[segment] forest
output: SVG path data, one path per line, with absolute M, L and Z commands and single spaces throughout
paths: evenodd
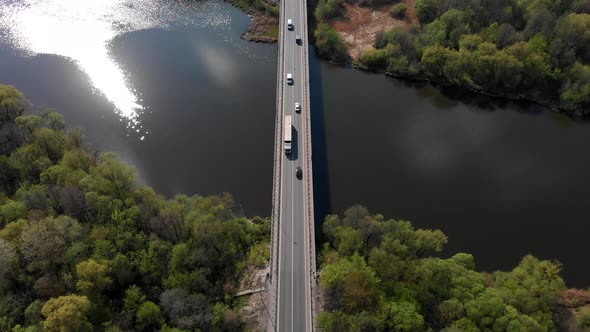
M 439 257 L 448 239 L 440 230 L 415 229 L 410 222 L 399 220 L 388 220 L 379 214 L 371 214 L 366 208 L 357 205 L 346 210 L 343 216 L 329 215 L 322 226 L 327 240 L 320 255 L 321 268 L 319 283 L 322 293 L 322 305 L 325 310 L 320 315 L 318 321 L 322 331 L 332 332 L 357 331 L 446 331 L 476 332 L 481 331 L 556 331 L 557 325 L 570 331 L 580 328 L 590 328 L 590 308 L 584 307 L 566 321 L 557 313 L 564 302 L 569 302 L 567 306 L 581 306 L 589 299 L 575 295 L 575 290 L 566 291 L 566 286 L 560 275 L 561 265 L 555 261 L 540 260 L 530 255 L 525 256 L 512 271 L 477 272 L 473 255 L 466 253 L 456 253 L 447 258 Z
M 362 69 L 383 72 L 392 76 L 432 81 L 444 87 L 458 87 L 480 93 L 517 99 L 531 100 L 553 108 L 580 115 L 590 112 L 590 0 L 417 0 L 414 6 L 420 23 L 407 27 L 399 27 L 377 33 L 374 48 L 368 50 L 354 64 Z M 327 22 L 342 16 L 344 0 L 320 0 L 315 11 L 315 16 L 319 23 L 316 33 L 318 51 L 320 55 L 335 62 L 346 61 L 346 46 L 337 33 Z M 406 9 L 397 2 L 366 0 L 362 4 L 375 7 L 391 5 L 391 15 L 402 20 Z
M 237 290 L 238 281 L 248 266 L 265 266 L 269 258 L 270 220 L 256 217 L 249 219 L 235 214 L 233 198 L 228 194 L 209 197 L 179 195 L 168 200 L 148 187 L 137 185 L 135 170 L 121 162 L 114 153 L 96 153 L 87 146 L 81 129 L 66 129 L 62 115 L 52 110 L 33 110 L 23 94 L 12 86 L 0 85 L 0 331 L 26 332 L 45 331 L 229 331 L 242 330 L 244 326 L 238 312 L 239 301 L 232 296 Z

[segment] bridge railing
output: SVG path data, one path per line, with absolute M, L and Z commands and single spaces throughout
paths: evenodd
M 280 204 L 281 194 L 280 181 L 282 168 L 281 161 L 283 129 L 283 116 L 282 111 L 283 89 L 283 68 L 282 64 L 283 50 L 283 44 L 281 41 L 284 35 L 284 19 L 283 15 L 284 11 L 284 0 L 280 0 L 281 8 L 279 16 L 279 30 L 280 34 L 278 44 L 277 73 L 276 107 L 275 116 L 275 138 L 273 168 L 273 186 L 272 217 L 271 248 L 270 285 L 268 294 L 269 296 L 271 311 L 269 319 L 270 321 L 268 326 L 270 331 L 276 331 L 277 306 L 278 288 L 278 251 L 278 240 L 280 228 Z
M 300 0 L 302 2 L 304 13 L 303 17 L 305 30 L 302 33 L 305 43 L 304 69 L 303 72 L 305 76 L 304 85 L 304 94 L 306 110 L 306 122 L 305 133 L 306 137 L 305 141 L 307 153 L 305 159 L 307 169 L 306 184 L 306 209 L 308 224 L 307 222 L 308 232 L 308 250 L 310 279 L 310 283 L 311 309 L 312 329 L 316 330 L 317 315 L 319 312 L 319 307 L 316 298 L 318 292 L 315 272 L 316 272 L 315 238 L 314 201 L 313 172 L 312 156 L 313 154 L 312 148 L 310 95 L 309 68 L 309 49 L 308 26 L 307 17 L 308 13 L 306 0 Z

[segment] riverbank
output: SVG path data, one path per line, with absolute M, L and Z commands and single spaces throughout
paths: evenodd
M 405 79 L 427 81 L 444 88 L 451 87 L 492 97 L 529 102 L 576 117 L 585 117 L 590 111 L 590 66 L 587 65 L 590 52 L 576 40 L 586 38 L 584 32 L 590 29 L 590 14 L 585 13 L 574 5 L 563 10 L 547 8 L 557 19 L 534 31 L 532 17 L 540 10 L 532 5 L 524 9 L 521 20 L 485 12 L 502 9 L 489 5 L 474 9 L 464 8 L 459 4 L 451 8 L 438 8 L 428 0 L 395 2 L 370 0 L 334 1 L 320 0 L 314 14 L 318 22 L 316 34 L 322 37 L 316 45 L 321 56 L 332 62 L 352 63 L 355 68 Z
M 554 112 L 564 114 L 573 118 L 585 118 L 587 114 L 580 112 L 570 112 L 560 109 L 559 105 L 553 101 L 546 99 L 530 99 L 523 95 L 511 94 L 499 94 L 481 89 L 477 89 L 470 87 L 453 85 L 443 81 L 433 80 L 425 76 L 417 76 L 398 74 L 386 71 L 380 71 L 382 72 L 377 72 L 386 76 L 403 80 L 414 82 L 422 82 L 430 84 L 445 92 L 445 95 L 452 95 L 457 98 L 467 95 L 478 95 L 511 101 L 528 103 L 540 106 Z M 352 68 L 365 72 L 375 73 L 375 71 L 368 68 L 358 61 L 351 61 Z
M 279 8 L 277 4 L 272 2 L 268 2 L 261 0 L 256 0 L 251 3 L 246 0 L 228 0 L 229 3 L 247 13 L 250 19 L 250 25 L 247 31 L 241 34 L 241 38 L 245 40 L 254 42 L 271 43 L 277 42 L 279 29 Z

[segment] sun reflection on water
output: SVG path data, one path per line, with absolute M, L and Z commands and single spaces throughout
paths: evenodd
M 22 0 L 18 1 L 0 0 L 0 28 L 10 44 L 27 55 L 46 54 L 54 54 L 72 59 L 88 76 L 93 87 L 102 94 L 113 104 L 116 111 L 132 130 L 138 133 L 142 131 L 139 118 L 144 110 L 140 93 L 135 90 L 127 79 L 127 75 L 110 54 L 109 45 L 116 36 L 128 32 L 152 28 L 166 28 L 172 22 L 176 23 L 196 25 L 223 26 L 228 24 L 230 17 L 218 14 L 205 16 L 188 15 L 178 3 L 162 0 L 129 1 L 117 0 L 84 1 L 76 0 Z M 202 13 L 211 13 L 211 8 L 203 8 Z M 212 3 L 204 4 L 200 6 L 216 6 Z

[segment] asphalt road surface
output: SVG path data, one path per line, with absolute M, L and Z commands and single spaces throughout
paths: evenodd
M 279 258 L 277 331 L 312 331 L 310 281 L 308 235 L 305 201 L 307 198 L 304 183 L 307 177 L 312 175 L 311 170 L 306 169 L 305 159 L 309 155 L 304 140 L 309 139 L 306 135 L 309 103 L 303 100 L 308 87 L 306 62 L 307 52 L 307 39 L 304 0 L 283 0 L 281 9 L 283 17 L 279 42 L 283 43 L 283 59 L 278 63 L 282 66 L 283 84 L 282 104 L 283 120 L 285 115 L 292 115 L 292 153 L 287 155 L 282 149 L 280 189 L 281 193 L 279 224 Z M 302 167 L 302 180 L 296 177 L 296 167 Z M 293 84 L 287 84 L 286 77 L 289 72 L 293 75 Z M 301 103 L 301 112 L 297 113 L 295 109 L 295 102 Z M 287 20 L 292 19 L 293 29 L 287 29 Z M 301 44 L 296 43 L 296 34 L 303 37 Z

